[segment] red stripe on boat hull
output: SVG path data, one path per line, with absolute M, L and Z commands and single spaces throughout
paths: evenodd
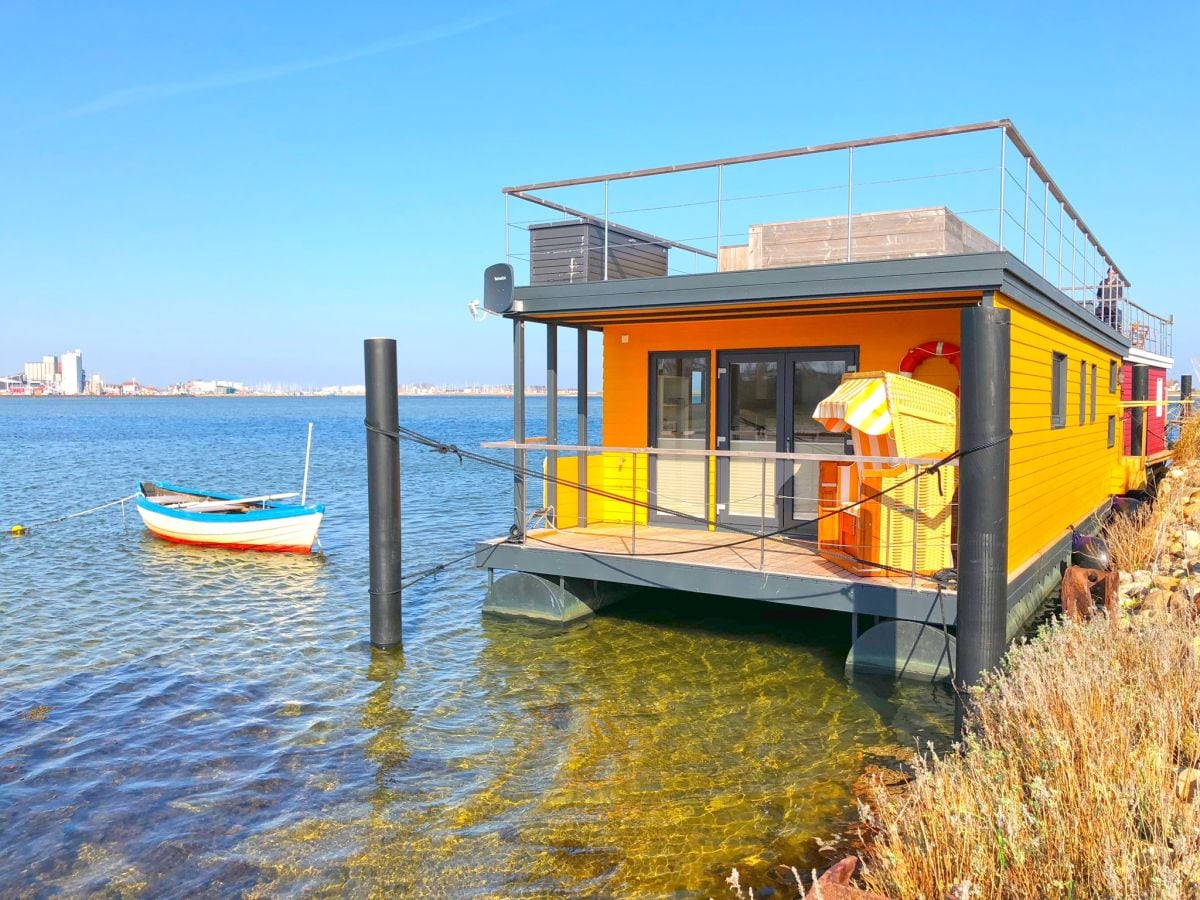
M 305 547 L 297 546 L 232 543 L 187 539 L 159 532 L 147 526 L 148 530 L 158 538 L 177 544 L 237 550 L 245 550 L 269 552 L 306 554 L 311 553 L 312 546 Z

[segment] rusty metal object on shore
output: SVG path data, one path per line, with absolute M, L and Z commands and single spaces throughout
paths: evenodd
M 1091 617 L 1098 608 L 1102 608 L 1111 615 L 1115 614 L 1118 608 L 1118 597 L 1119 575 L 1116 570 L 1102 571 L 1072 565 L 1064 573 L 1061 586 L 1061 602 L 1064 615 L 1075 621 Z
M 826 870 L 805 895 L 805 900 L 869 900 L 890 900 L 882 895 L 850 886 L 850 881 L 859 866 L 859 859 L 854 856 L 847 856 Z

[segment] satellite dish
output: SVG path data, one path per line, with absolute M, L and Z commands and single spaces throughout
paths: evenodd
M 485 271 L 484 278 L 483 305 L 486 310 L 498 314 L 506 313 L 513 307 L 513 271 L 512 266 L 506 263 L 498 263 L 488 267 Z

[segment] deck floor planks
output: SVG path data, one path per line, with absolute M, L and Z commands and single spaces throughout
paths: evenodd
M 745 535 L 725 532 L 638 525 L 636 541 L 636 556 L 642 558 L 755 572 L 760 571 L 760 545 L 757 539 L 747 540 Z M 528 532 L 529 546 L 548 550 L 618 556 L 633 556 L 633 537 L 630 525 L 602 523 L 586 527 L 560 530 L 544 529 Z M 766 573 L 830 579 L 865 584 L 908 583 L 908 578 L 865 577 L 855 575 L 824 559 L 807 546 L 768 539 L 761 570 Z M 936 584 L 922 578 L 917 584 L 917 589 L 936 591 Z

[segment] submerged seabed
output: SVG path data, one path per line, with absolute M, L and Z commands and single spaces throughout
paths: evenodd
M 458 566 L 406 594 L 404 654 L 372 653 L 367 642 L 365 483 L 360 399 L 180 400 L 28 400 L 0 402 L 0 526 L 46 518 L 128 494 L 142 477 L 250 492 L 298 489 L 307 421 L 316 421 L 311 495 L 330 506 L 322 537 L 327 555 L 308 558 L 180 548 L 146 536 L 131 509 L 126 529 L 118 509 L 0 542 L 0 835 L 0 893 L 116 891 L 130 893 L 365 894 L 374 887 L 408 895 L 718 894 L 732 865 L 765 884 L 771 865 L 815 863 L 815 837 L 827 837 L 854 813 L 850 785 L 871 757 L 949 732 L 951 698 L 931 688 L 845 683 L 840 672 L 848 638 L 846 620 L 777 607 L 647 592 L 578 627 L 555 629 L 481 617 L 483 574 Z M 404 447 L 405 569 L 415 570 L 467 551 L 473 538 L 504 533 L 511 475 Z M 469 446 L 510 433 L 511 405 L 501 399 L 404 399 L 405 424 Z

